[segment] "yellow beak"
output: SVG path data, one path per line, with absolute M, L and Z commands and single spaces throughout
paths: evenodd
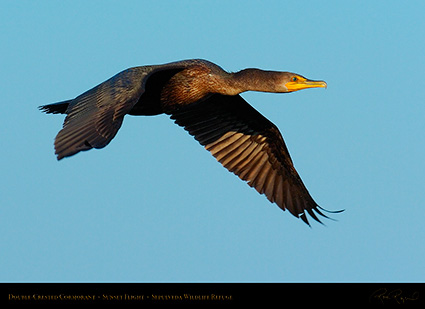
M 309 88 L 316 88 L 320 87 L 323 88 L 327 88 L 327 83 L 324 81 L 319 81 L 309 80 L 301 78 L 299 78 L 295 81 L 292 81 L 285 84 L 285 85 L 288 90 L 288 92 L 291 92 Z

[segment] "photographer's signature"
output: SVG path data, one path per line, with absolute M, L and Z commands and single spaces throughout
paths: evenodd
M 406 293 L 401 289 L 392 289 L 380 288 L 373 292 L 371 296 L 370 295 L 370 300 L 371 302 L 375 302 L 377 301 L 383 303 L 381 304 L 387 303 L 391 303 L 389 302 L 400 304 L 404 304 L 408 302 L 415 301 L 419 299 L 419 292 L 415 291 L 416 292 Z

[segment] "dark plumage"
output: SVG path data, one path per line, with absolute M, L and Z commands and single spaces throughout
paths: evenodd
M 164 113 L 170 115 L 174 122 L 183 127 L 224 166 L 284 210 L 288 209 L 292 214 L 309 224 L 305 212 L 320 223 L 316 213 L 326 217 L 310 195 L 296 171 L 278 128 L 247 103 L 239 94 L 245 91 L 256 91 L 285 93 L 313 87 L 327 87 L 324 81 L 312 81 L 293 73 L 248 69 L 235 73 L 228 73 L 213 63 L 203 60 L 186 60 L 167 64 L 136 67 L 125 70 L 72 100 L 41 106 L 41 110 L 47 113 L 59 113 L 67 115 L 62 129 L 55 138 L 55 149 L 58 160 L 92 148 L 103 148 L 113 139 L 121 125 L 125 115 L 155 115 Z

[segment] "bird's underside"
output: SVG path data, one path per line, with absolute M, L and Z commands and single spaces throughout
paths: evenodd
M 288 151 L 278 128 L 247 103 L 238 93 L 245 91 L 243 83 L 252 84 L 248 90 L 269 91 L 267 87 L 275 87 L 270 92 L 288 92 L 298 90 L 294 77 L 313 83 L 321 82 L 311 81 L 293 73 L 284 73 L 254 70 L 243 70 L 240 75 L 227 73 L 214 64 L 203 60 L 188 60 L 162 65 L 137 67 L 126 70 L 72 100 L 65 101 L 40 107 L 44 112 L 66 114 L 63 128 L 55 138 L 55 147 L 57 158 L 61 159 L 92 148 L 103 148 L 113 139 L 121 125 L 126 114 L 135 115 L 153 115 L 167 113 L 178 125 L 183 127 L 225 167 L 282 209 L 286 209 L 309 225 L 306 212 L 316 221 L 321 222 L 316 214 L 326 217 L 310 195 L 294 167 Z M 287 81 L 287 87 L 280 91 L 276 85 L 264 86 L 260 84 L 264 78 Z M 296 90 L 284 91 L 292 87 Z

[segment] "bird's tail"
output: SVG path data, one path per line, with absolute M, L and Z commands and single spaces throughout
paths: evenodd
M 63 101 L 51 104 L 40 106 L 39 107 L 40 110 L 46 113 L 55 114 L 66 114 L 66 111 L 69 105 L 72 101 L 73 100 L 65 100 L 67 101 Z

